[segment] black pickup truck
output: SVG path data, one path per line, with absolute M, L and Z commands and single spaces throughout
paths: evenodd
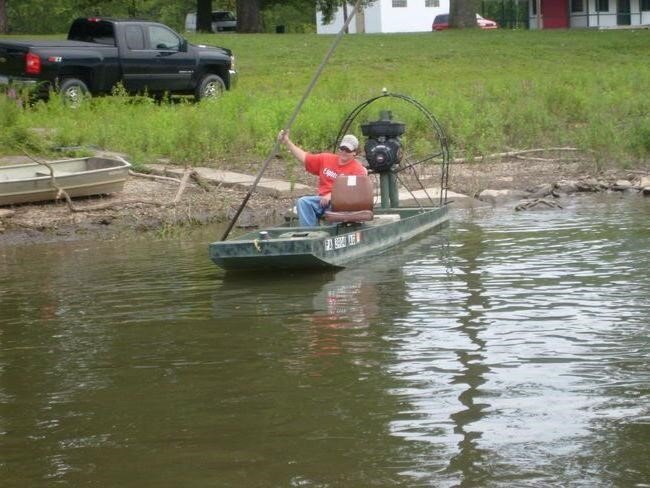
M 72 24 L 66 41 L 38 41 L 4 40 L 0 42 L 0 85 L 36 88 L 35 92 L 46 97 L 51 90 L 60 92 L 66 102 L 76 105 L 84 96 L 110 93 L 113 87 L 120 82 L 129 93 L 147 93 L 152 95 L 171 94 L 193 95 L 197 100 L 218 95 L 234 86 L 237 78 L 232 51 L 226 48 L 190 44 L 181 36 L 165 25 L 149 21 L 96 18 L 78 18 Z

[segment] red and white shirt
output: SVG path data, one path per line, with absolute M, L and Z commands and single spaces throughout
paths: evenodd
M 345 175 L 364 176 L 368 174 L 366 168 L 354 158 L 344 165 L 339 165 L 340 157 L 332 153 L 323 153 L 315 154 L 307 153 L 305 160 L 305 167 L 306 171 L 319 177 L 318 194 L 321 196 L 330 194 L 335 180 L 339 175 Z

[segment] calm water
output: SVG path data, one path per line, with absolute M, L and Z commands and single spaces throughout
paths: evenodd
M 565 210 L 517 213 L 510 210 L 454 211 L 449 229 L 335 274 L 224 276 L 207 258 L 206 241 L 221 234 L 219 230 L 181 240 L 0 246 L 0 486 L 203 487 L 355 487 L 378 486 L 441 487 L 650 487 L 650 199 L 613 197 L 565 199 Z

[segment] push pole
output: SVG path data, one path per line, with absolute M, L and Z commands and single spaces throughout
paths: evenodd
M 286 133 L 289 131 L 307 98 L 313 89 L 324 68 L 347 29 L 352 19 L 360 6 L 361 0 L 356 0 L 353 12 L 348 17 L 339 31 L 334 41 L 314 75 L 306 90 L 283 129 Z M 247 204 L 269 164 L 275 157 L 279 148 L 280 142 L 277 137 L 271 151 L 264 162 L 252 185 L 223 235 L 221 241 L 225 241 L 240 215 Z

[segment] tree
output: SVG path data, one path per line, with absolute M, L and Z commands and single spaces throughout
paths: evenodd
M 262 0 L 237 0 L 236 4 L 237 14 L 237 28 L 238 32 L 249 33 L 261 32 L 262 30 L 261 12 L 262 6 Z M 273 2 L 267 2 L 270 6 Z
M 0 34 L 6 34 L 8 31 L 7 13 L 6 8 L 5 0 L 0 0 Z
M 316 0 L 316 7 L 322 14 L 324 23 L 331 23 L 339 7 L 343 7 L 344 19 L 344 23 L 347 19 L 348 15 L 348 6 L 353 6 L 357 3 L 355 0 Z M 362 0 L 360 6 L 363 7 L 373 3 L 374 0 Z
M 212 23 L 211 19 L 212 15 L 212 0 L 197 0 L 196 21 L 196 30 L 202 32 L 211 32 L 212 28 Z
M 479 9 L 479 0 L 450 0 L 450 5 L 449 26 L 456 28 L 477 28 L 476 13 Z

